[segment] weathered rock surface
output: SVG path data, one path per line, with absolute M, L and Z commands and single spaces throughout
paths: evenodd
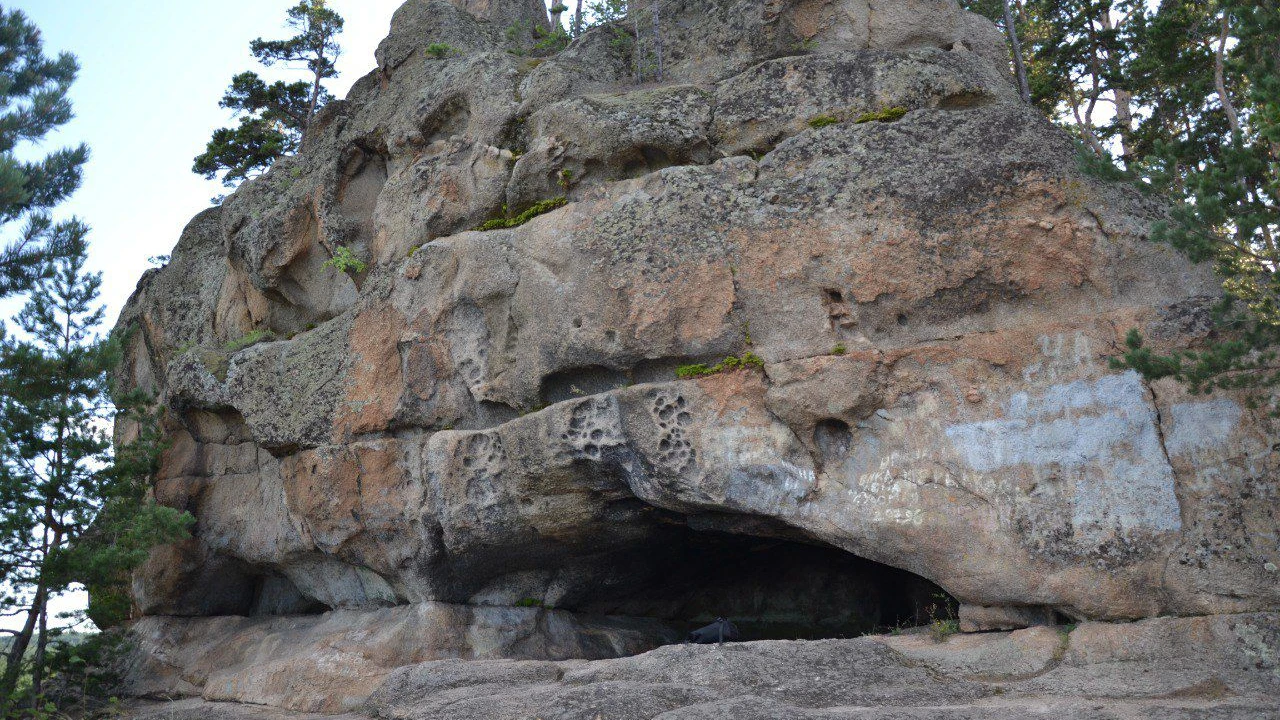
M 632 657 L 598 661 L 438 660 L 403 666 L 372 685 L 336 685 L 327 670 L 333 665 L 348 667 L 379 641 L 349 642 L 326 649 L 324 660 L 312 653 L 309 667 L 297 661 L 291 675 L 259 673 L 256 686 L 280 694 L 311 684 L 309 697 L 274 704 L 300 709 L 347 706 L 354 712 L 346 717 L 409 720 L 507 720 L 511 718 L 643 720 L 705 719 L 770 720 L 857 718 L 1053 718 L 1057 719 L 1094 718 L 1275 718 L 1280 690 L 1280 618 L 1275 613 L 1178 619 L 1162 618 L 1129 624 L 1085 623 L 1074 629 L 1040 627 L 1017 631 L 953 636 L 939 643 L 926 633 L 815 641 L 763 641 L 712 646 L 673 645 Z M 135 717 L 205 717 L 256 718 L 300 717 L 247 706 L 189 702 L 137 708 Z M 198 644 L 217 653 L 237 640 L 210 635 Z M 208 701 L 227 697 L 221 681 L 204 692 Z
M 427 603 L 372 612 L 337 611 L 320 616 L 297 616 L 268 618 L 224 617 L 198 619 L 150 617 L 136 623 L 130 633 L 138 648 L 125 674 L 131 691 L 142 696 L 202 695 L 207 698 L 330 713 L 358 708 L 395 668 L 442 658 L 605 658 L 638 653 L 658 638 L 671 643 L 680 637 L 654 621 L 584 616 L 536 608 L 472 607 Z
M 322 114 L 301 151 L 191 222 L 167 266 L 145 276 L 119 323 L 134 332 L 121 378 L 162 398 L 170 441 L 154 494 L 198 518 L 193 539 L 158 551 L 134 578 L 134 591 L 149 649 L 136 676 L 140 689 L 314 710 L 343 711 L 398 666 L 444 657 L 586 658 L 630 654 L 663 643 L 687 623 L 730 614 L 750 638 L 845 637 L 922 619 L 938 585 L 960 601 L 967 631 L 1041 623 L 1276 611 L 1280 606 L 1280 454 L 1274 422 L 1229 393 L 1205 397 L 1109 368 L 1127 330 L 1136 327 L 1167 348 L 1199 342 L 1214 277 L 1145 238 L 1161 207 L 1080 173 L 1070 141 L 1012 91 L 999 33 L 949 0 L 696 0 L 664 12 L 664 82 L 636 82 L 629 46 L 609 27 L 589 31 L 554 56 L 530 59 L 503 25 L 538 13 L 528 3 L 409 1 L 396 15 L 373 72 Z M 725 685 L 641 680 L 641 668 L 621 660 L 613 680 L 554 684 L 511 698 L 513 713 L 611 702 L 663 717 L 916 717 L 915 711 L 825 710 L 889 698 L 911 673 L 818 707 L 789 696 L 719 707 Z M 1004 662 L 1014 676 L 1038 672 L 1044 658 L 1010 638 L 938 661 L 943 674 Z M 908 705 L 969 704 L 947 717 L 1021 712 L 963 677 Z M 894 654 L 893 640 L 794 645 L 870 666 Z M 511 230 L 471 232 L 480 221 L 562 195 L 568 204 Z M 310 656 L 350 645 L 373 648 L 303 691 Z M 761 360 L 734 371 L 680 380 L 676 367 L 750 353 Z M 202 651 L 212 634 L 234 638 L 217 673 Z M 346 274 L 323 265 L 342 246 L 369 265 Z M 785 666 L 789 644 L 713 651 L 759 653 Z M 895 122 L 859 122 L 862 114 L 900 106 L 908 112 Z M 352 695 L 333 699 L 323 691 L 351 671 Z M 405 649 L 386 627 L 435 638 Z M 1050 705 L 1102 718 L 1071 694 Z M 402 717 L 444 717 L 428 697 Z M 1055 678 L 1100 682 L 1069 673 L 1069 659 L 1053 658 Z M 511 636 L 476 638 L 474 628 L 504 626 Z M 424 52 L 435 41 L 456 49 L 440 60 Z M 663 649 L 653 659 L 710 651 Z

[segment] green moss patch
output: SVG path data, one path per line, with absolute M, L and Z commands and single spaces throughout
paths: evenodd
M 752 352 L 748 351 L 739 356 L 730 356 L 713 366 L 709 366 L 705 364 L 696 364 L 681 366 L 676 369 L 677 378 L 688 379 L 753 367 L 761 370 L 765 367 L 763 360 Z
M 870 122 L 893 122 L 902 118 L 907 112 L 906 108 L 899 106 L 895 106 L 865 113 L 857 117 L 853 122 L 860 124 Z
M 820 114 L 808 119 L 807 124 L 812 128 L 817 129 L 839 123 L 840 121 L 836 116 L 829 114 Z
M 538 202 L 515 217 L 508 217 L 496 218 L 486 221 L 474 229 L 480 231 L 486 231 L 511 228 L 523 225 L 538 216 L 567 205 L 567 198 L 562 196 Z
M 225 351 L 229 353 L 235 353 L 258 343 L 275 339 L 275 334 L 269 330 L 256 329 L 237 339 L 229 342 L 224 347 Z

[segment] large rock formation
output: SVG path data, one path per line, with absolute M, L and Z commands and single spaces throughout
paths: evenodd
M 133 677 L 140 692 L 192 694 L 329 712 L 355 707 L 398 666 L 449 658 L 589 659 L 631 654 L 672 639 L 685 623 L 728 613 L 754 638 L 840 637 L 920 619 L 939 586 L 959 601 L 966 630 L 1044 623 L 1280 610 L 1277 428 L 1234 395 L 1189 396 L 1174 382 L 1150 383 L 1108 365 L 1130 327 L 1168 348 L 1202 340 L 1214 277 L 1145 238 L 1161 206 L 1080 173 L 1070 140 L 1015 97 L 999 32 L 949 0 L 694 0 L 663 9 L 663 78 L 650 65 L 651 25 L 592 29 L 552 56 L 532 58 L 505 23 L 539 15 L 527 2 L 410 0 L 397 12 L 374 71 L 319 117 L 301 150 L 190 223 L 166 267 L 145 275 L 119 323 L 133 332 L 122 378 L 163 399 L 169 440 L 154 495 L 198 518 L 191 541 L 158 550 L 133 581 L 142 620 Z M 361 678 L 339 692 L 281 689 L 282 678 L 310 677 L 303 664 Z M 510 230 L 471 231 L 484 220 L 563 196 L 568 203 Z M 746 359 L 723 372 L 678 378 L 677 367 Z M 368 265 L 343 272 L 325 264 L 342 247 Z M 358 647 L 355 665 L 325 658 Z M 443 59 L 424 50 L 433 42 L 453 48 Z

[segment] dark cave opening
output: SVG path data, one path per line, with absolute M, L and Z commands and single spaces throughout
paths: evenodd
M 612 557 L 618 572 L 562 605 L 563 609 L 602 614 L 660 618 L 684 633 L 722 616 L 735 622 L 744 640 L 844 638 L 926 624 L 937 618 L 951 617 L 955 602 L 936 584 L 911 572 L 875 562 L 827 545 L 807 541 L 684 528 L 673 530 L 626 557 Z
M 333 609 L 321 602 L 305 595 L 288 579 L 278 574 L 268 573 L 252 577 L 252 594 L 248 609 L 241 614 L 253 616 L 270 615 L 318 615 Z

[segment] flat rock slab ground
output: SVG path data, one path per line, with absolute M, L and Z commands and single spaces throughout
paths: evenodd
M 294 713 L 267 707 L 192 699 L 141 702 L 131 707 L 131 717 L 158 720 L 269 720 L 327 718 L 379 718 L 403 720 L 796 720 L 946 720 L 1040 718 L 1199 720 L 1280 719 L 1280 616 L 1273 613 L 1192 618 L 1160 618 L 1133 623 L 1085 623 L 1078 627 L 1037 627 L 1011 632 L 960 634 L 938 641 L 926 633 L 815 641 L 766 641 L 706 646 L 670 645 L 633 657 L 595 661 L 440 660 L 404 667 L 392 672 L 366 701 L 347 715 Z

